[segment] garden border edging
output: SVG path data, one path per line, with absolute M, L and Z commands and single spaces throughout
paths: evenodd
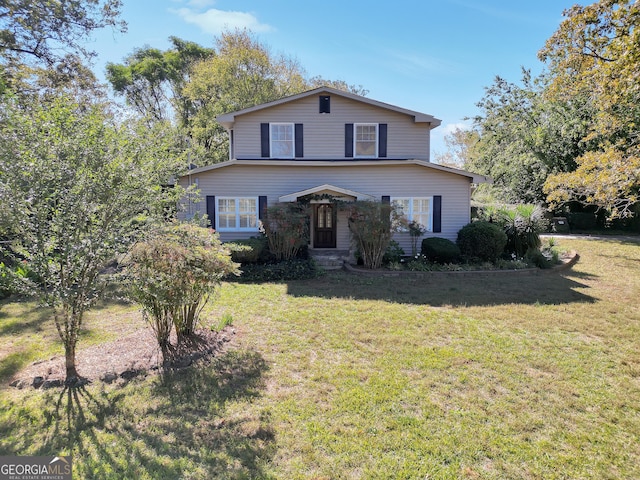
M 344 264 L 344 268 L 347 272 L 360 275 L 371 276 L 396 277 L 409 275 L 410 276 L 430 276 L 453 275 L 465 276 L 505 274 L 528 275 L 532 275 L 553 273 L 566 270 L 572 268 L 578 261 L 580 257 L 577 252 L 571 251 L 565 260 L 564 258 L 561 264 L 548 269 L 532 268 L 521 269 L 471 270 L 447 271 L 391 271 L 378 269 L 376 270 L 370 270 L 359 268 L 346 262 Z

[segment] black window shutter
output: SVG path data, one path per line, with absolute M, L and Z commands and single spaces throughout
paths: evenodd
M 211 224 L 211 228 L 216 229 L 216 203 L 215 196 L 206 196 L 206 207 L 207 215 Z
M 261 123 L 260 128 L 261 126 L 261 157 L 270 157 L 270 140 L 269 136 L 270 134 L 269 123 Z
M 353 146 L 354 124 L 345 124 L 345 157 L 354 157 L 353 150 Z
M 259 196 L 258 207 L 258 219 L 263 221 L 266 217 L 267 201 L 267 196 Z
M 390 206 L 391 202 L 390 200 L 390 196 L 382 196 L 381 199 L 382 206 L 381 210 L 382 220 L 386 223 L 388 228 L 390 229 L 391 227 L 391 217 L 390 213 L 391 211 Z
M 442 196 L 437 195 L 433 197 L 433 233 L 437 233 L 441 232 L 441 218 L 442 214 L 441 210 L 442 202 Z
M 301 158 L 304 156 L 303 139 L 303 124 L 295 124 L 295 158 Z
M 387 124 L 379 124 L 378 129 L 379 138 L 378 149 L 378 157 L 387 157 Z

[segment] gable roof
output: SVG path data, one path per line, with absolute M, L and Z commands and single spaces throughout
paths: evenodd
M 436 118 L 431 115 L 403 108 L 337 89 L 330 87 L 323 86 L 318 88 L 255 106 L 217 116 L 216 120 L 227 129 L 231 128 L 237 116 L 243 115 L 294 101 L 311 96 L 325 93 L 339 96 L 363 103 L 411 116 L 413 117 L 415 123 L 429 123 L 431 130 L 441 124 L 441 120 Z
M 245 160 L 233 159 L 227 161 L 190 170 L 180 177 L 185 177 L 235 165 L 245 165 L 258 166 L 262 165 L 271 166 L 285 166 L 295 168 L 303 167 L 308 168 L 327 166 L 336 167 L 349 167 L 354 165 L 354 161 L 310 160 L 312 161 L 296 160 L 274 160 L 270 159 L 260 160 Z M 357 165 L 362 166 L 401 165 L 418 165 L 427 168 L 460 176 L 467 177 L 471 183 L 492 183 L 492 179 L 482 175 L 417 159 L 407 159 L 405 160 L 362 160 L 357 162 Z

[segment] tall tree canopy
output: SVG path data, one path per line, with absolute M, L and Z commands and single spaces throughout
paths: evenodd
M 571 103 L 575 98 L 588 98 L 596 112 L 590 125 L 586 139 L 594 143 L 595 147 L 577 159 L 578 168 L 574 171 L 550 176 L 544 188 L 555 205 L 574 199 L 607 210 L 611 218 L 632 216 L 634 204 L 639 202 L 640 180 L 640 0 L 601 0 L 589 6 L 575 6 L 565 12 L 566 18 L 540 53 L 540 58 L 548 64 L 551 76 L 548 92 L 551 98 Z
M 576 97 L 566 101 L 548 98 L 545 93 L 548 79 L 544 77 L 532 78 L 529 71 L 524 69 L 521 84 L 511 83 L 497 76 L 494 84 L 486 90 L 484 98 L 478 103 L 481 113 L 474 118 L 474 129 L 478 137 L 473 149 L 469 151 L 466 167 L 492 177 L 502 200 L 512 202 L 539 203 L 545 200 L 543 186 L 549 174 L 572 171 L 575 167 L 575 158 L 586 150 L 584 139 L 592 112 L 587 99 Z
M 86 48 L 86 40 L 94 30 L 109 26 L 125 31 L 126 27 L 125 23 L 118 19 L 122 2 L 118 0 L 1 0 L 0 4 L 0 57 L 6 61 L 10 60 L 22 62 L 26 59 L 36 60 L 49 66 L 56 63 L 69 53 L 90 56 L 93 54 Z
M 184 85 L 189 82 L 193 66 L 198 62 L 213 56 L 215 50 L 203 47 L 194 42 L 187 41 L 171 36 L 170 40 L 173 46 L 165 52 L 149 47 L 139 49 L 125 59 L 125 64 L 108 63 L 106 67 L 107 78 L 116 93 L 123 95 L 127 101 L 138 113 L 155 121 L 172 119 L 174 112 L 179 125 L 188 126 L 193 110 L 192 104 L 183 94 Z

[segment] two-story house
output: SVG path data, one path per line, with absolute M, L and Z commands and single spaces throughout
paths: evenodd
M 311 198 L 310 248 L 349 251 L 351 242 L 346 213 L 339 210 L 334 201 L 373 200 L 398 204 L 409 221 L 416 220 L 427 228 L 426 236 L 441 236 L 455 241 L 458 230 L 470 221 L 471 184 L 487 181 L 485 177 L 430 162 L 430 131 L 441 124 L 438 118 L 332 88 L 323 87 L 242 110 L 222 115 L 216 119 L 229 131 L 229 161 L 194 169 L 180 179 L 182 185 L 196 183 L 201 193 L 202 202 L 190 206 L 192 212 L 206 213 L 223 242 L 258 235 L 260 218 L 268 205 Z M 397 233 L 395 238 L 407 252 L 411 251 L 409 233 Z

